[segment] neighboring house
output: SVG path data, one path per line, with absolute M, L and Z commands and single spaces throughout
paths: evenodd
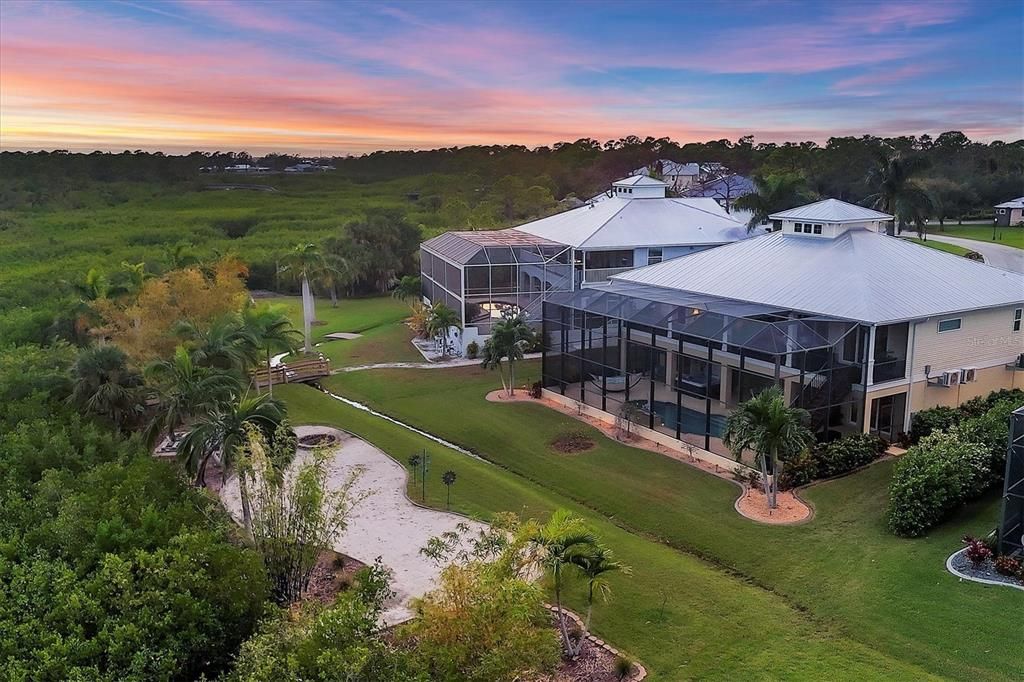
M 995 206 L 995 221 L 997 226 L 1015 226 L 1024 225 L 1024 196 L 1016 199 L 999 204 Z
M 335 169 L 335 166 L 326 165 L 322 165 L 318 163 L 310 161 L 303 161 L 292 166 L 285 167 L 283 172 L 290 173 L 314 173 L 330 171 Z
M 781 228 L 771 233 L 615 275 L 605 285 L 552 294 L 545 299 L 542 326 L 545 338 L 542 378 L 546 396 L 611 422 L 631 402 L 643 434 L 673 448 L 686 450 L 684 443 L 727 458 L 731 456 L 721 439 L 726 419 L 736 406 L 770 385 L 781 386 L 789 403 L 810 411 L 812 428 L 822 440 L 846 432 L 873 432 L 892 440 L 909 427 L 911 413 L 937 405 L 955 405 L 998 389 L 1024 386 L 1024 276 L 885 235 L 890 216 L 832 199 L 770 216 Z
M 665 181 L 673 191 L 679 193 L 697 182 L 701 172 L 701 165 L 697 163 L 684 163 L 668 160 L 659 160 L 646 167 L 640 168 L 633 171 L 632 176 L 648 175 L 653 171 L 659 175 L 661 179 Z
M 506 230 L 444 233 L 421 244 L 421 273 L 424 300 L 428 303 L 442 301 L 459 313 L 464 329 L 462 345 L 487 336 L 502 307 L 513 306 L 525 310 L 532 320 L 540 322 L 542 300 L 548 295 L 603 284 L 613 275 L 746 238 L 746 227 L 729 216 L 712 198 L 667 198 L 667 183 L 640 174 L 614 182 L 605 199 Z
M 682 196 L 689 197 L 703 197 L 715 199 L 722 207 L 731 213 L 733 204 L 739 197 L 756 192 L 755 182 L 748 177 L 733 173 L 725 172 L 723 174 L 706 176 L 702 174 L 699 180 L 681 192 Z
M 266 173 L 272 170 L 268 167 L 246 164 L 237 164 L 235 165 L 224 167 L 224 171 L 232 173 L 251 174 Z

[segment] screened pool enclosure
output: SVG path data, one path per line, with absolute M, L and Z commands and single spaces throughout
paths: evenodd
M 851 321 L 805 314 L 708 296 L 616 281 L 607 286 L 548 295 L 543 306 L 543 384 L 546 389 L 721 455 L 730 456 L 721 439 L 726 418 L 737 405 L 769 386 L 778 385 L 790 404 L 810 411 L 812 428 L 822 440 L 862 429 L 868 328 Z
M 421 278 L 424 297 L 432 303 L 443 302 L 457 312 L 464 327 L 475 327 L 480 335 L 490 334 L 491 323 L 499 318 L 502 308 L 511 307 L 523 310 L 533 319 L 539 321 L 541 300 L 547 293 L 572 291 L 572 265 L 569 246 L 515 230 L 471 232 L 448 232 L 421 244 Z
M 1008 447 L 1001 520 L 999 532 L 1000 553 L 1013 556 L 1024 554 L 1024 406 L 1015 411 L 1010 418 L 1010 435 Z

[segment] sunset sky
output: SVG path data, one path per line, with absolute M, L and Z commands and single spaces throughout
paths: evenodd
M 0 2 L 0 145 L 3 149 L 146 150 L 235 150 L 343 154 L 393 148 L 422 148 L 483 143 L 538 145 L 590 136 L 601 140 L 632 134 L 689 141 L 754 134 L 757 141 L 824 140 L 831 135 L 936 133 L 957 128 L 973 138 L 1014 140 L 1024 136 L 1024 3 L 987 0 L 956 2 L 825 2 L 747 1 L 559 3 L 544 2 L 370 3 L 201 1 L 4 2 Z

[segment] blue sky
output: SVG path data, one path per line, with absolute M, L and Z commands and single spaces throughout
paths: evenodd
M 345 153 L 380 149 L 492 143 L 545 144 L 582 137 L 669 136 L 682 142 L 753 134 L 757 140 L 823 140 L 832 135 L 937 133 L 956 128 L 979 140 L 1024 137 L 1024 3 L 992 1 L 884 2 L 638 2 L 374 3 L 113 0 L 105 2 L 7 2 L 0 6 L 0 145 L 4 148 L 116 149 L 235 149 Z

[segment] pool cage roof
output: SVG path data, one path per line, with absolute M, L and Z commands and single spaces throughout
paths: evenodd
M 423 243 L 422 247 L 449 262 L 461 265 L 510 265 L 547 263 L 567 252 L 571 248 L 564 244 L 513 229 L 485 231 L 460 231 L 444 233 Z
M 777 355 L 830 348 L 859 327 L 857 322 L 825 316 L 810 316 L 765 305 L 715 297 L 710 295 L 613 281 L 609 286 L 585 288 L 569 293 L 548 295 L 548 302 L 599 315 L 641 325 L 768 354 Z

